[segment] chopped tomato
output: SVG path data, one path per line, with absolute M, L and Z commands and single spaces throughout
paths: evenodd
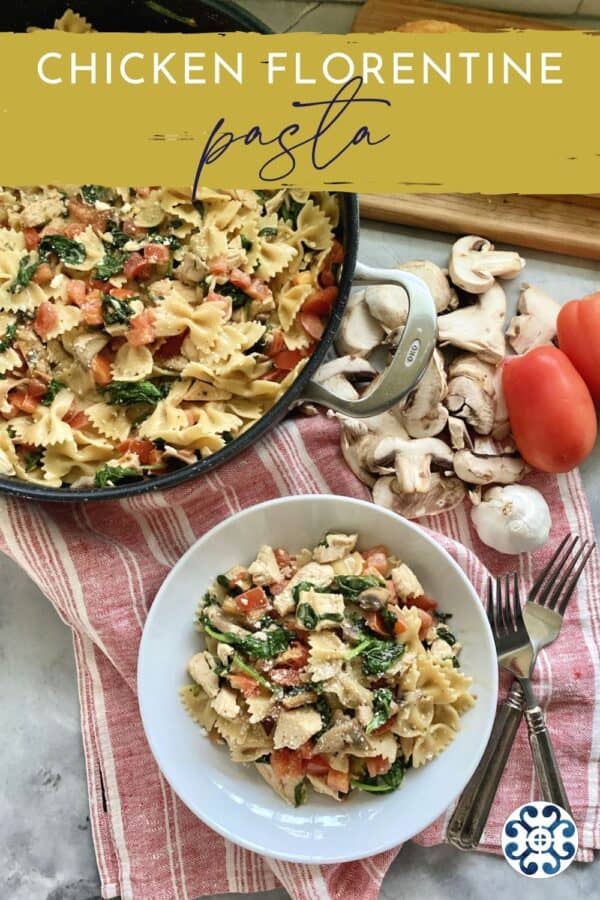
M 274 584 L 270 586 L 271 595 L 276 596 L 282 592 L 286 588 L 288 584 L 288 580 L 284 580 L 284 581 Z
M 33 324 L 33 328 L 40 338 L 45 340 L 52 331 L 57 327 L 59 319 L 56 307 L 51 303 L 47 301 L 44 301 L 37 307 L 36 314 Z
M 134 252 L 129 255 L 123 267 L 123 272 L 128 279 L 141 280 L 149 277 L 151 273 L 151 265 L 140 253 Z
M 249 676 L 242 674 L 228 674 L 228 680 L 232 688 L 241 691 L 244 696 L 247 697 L 257 696 L 260 692 L 260 686 L 254 679 Z
M 40 401 L 25 391 L 15 390 L 8 395 L 8 399 L 13 408 L 27 414 L 32 414 L 37 408 Z
M 254 587 L 236 596 L 235 600 L 239 613 L 247 613 L 258 609 L 262 609 L 266 607 L 268 602 L 267 597 L 264 591 L 261 587 Z
M 379 756 L 368 758 L 365 761 L 368 772 L 371 777 L 375 777 L 386 773 L 389 771 L 391 764 L 389 760 L 380 755 Z
M 386 547 L 382 545 L 378 545 L 369 549 L 362 554 L 367 566 L 368 567 L 376 570 L 384 576 L 387 574 L 389 566 L 388 559 L 388 551 Z
M 344 256 L 344 249 L 341 243 L 336 239 L 334 239 L 332 248 L 330 256 L 331 263 L 334 264 L 343 262 Z
M 333 305 L 338 295 L 338 286 L 332 285 L 316 291 L 307 298 L 302 307 L 302 312 L 312 315 L 321 316 L 327 316 L 330 312 Z
M 410 598 L 404 601 L 404 605 L 408 607 L 416 607 L 427 612 L 437 609 L 437 603 L 425 595 L 421 595 L 421 596 Z
M 393 631 L 395 636 L 401 635 L 403 633 L 408 629 L 405 623 L 401 618 L 397 617 L 394 627 Z
M 245 292 L 250 286 L 253 278 L 248 274 L 243 272 L 238 268 L 233 268 L 229 274 L 229 280 L 231 284 Z
M 302 683 L 300 673 L 297 669 L 291 668 L 276 668 L 270 671 L 270 679 L 275 683 L 284 686 L 296 686 Z
M 281 749 L 272 751 L 270 760 L 274 773 L 278 778 L 283 779 L 289 778 L 298 779 L 304 775 L 305 764 L 300 753 L 286 748 Z
M 51 236 L 60 235 L 64 233 L 64 224 L 61 223 L 57 224 L 53 223 L 45 226 L 40 233 L 40 239 L 47 236 Z
M 83 321 L 88 325 L 93 326 L 103 324 L 102 297 L 100 291 L 96 290 L 92 290 L 87 294 L 85 299 L 81 305 L 81 309 L 83 314 Z
M 350 788 L 350 777 L 349 772 L 341 772 L 334 769 L 330 768 L 327 774 L 327 784 L 330 789 L 342 793 L 348 793 Z
M 24 228 L 23 232 L 26 248 L 28 251 L 35 250 L 38 246 L 41 240 L 41 236 L 36 228 Z
M 167 360 L 179 355 L 181 350 L 181 347 L 188 333 L 187 328 L 179 334 L 166 338 L 159 348 L 155 351 L 154 355 L 156 359 Z
M 287 349 L 277 354 L 274 358 L 274 364 L 277 369 L 286 372 L 293 370 L 296 366 L 304 357 L 304 353 L 299 350 L 287 350 Z
M 130 237 L 136 239 L 141 239 L 146 235 L 147 231 L 145 228 L 136 225 L 130 218 L 122 222 L 121 226 L 121 230 Z
M 217 257 L 208 264 L 208 268 L 210 273 L 217 276 L 221 276 L 227 274 L 229 268 L 225 258 L 223 257 Z
M 277 329 L 271 333 L 270 339 L 266 349 L 266 355 L 270 357 L 274 357 L 278 354 L 286 349 L 286 346 L 283 332 L 279 329 Z
M 108 291 L 109 295 L 119 300 L 129 300 L 139 296 L 137 291 L 127 288 L 119 288 L 111 287 Z M 100 282 L 100 285 L 103 285 L 104 291 L 106 292 L 107 283 Z M 98 286 L 96 283 L 94 286 Z
M 265 282 L 256 277 L 252 277 L 250 284 L 245 290 L 245 293 L 252 299 L 259 301 L 264 301 L 272 296 L 272 291 Z
M 137 454 L 142 465 L 155 465 L 160 459 L 160 453 L 150 440 L 134 439 L 129 439 L 120 443 L 118 448 L 120 453 L 130 453 Z
M 424 639 L 429 629 L 433 623 L 433 617 L 427 612 L 419 608 L 418 607 L 418 612 L 421 619 L 421 627 L 419 631 L 419 635 L 420 641 Z
M 93 206 L 72 197 L 68 202 L 68 209 L 70 216 L 85 227 L 91 225 L 100 235 L 106 231 L 107 226 L 110 215 L 110 211 L 98 210 Z
M 314 341 L 319 341 L 323 334 L 325 329 L 325 324 L 319 316 L 302 311 L 299 316 L 302 327 Z
M 64 233 L 66 237 L 72 240 L 75 239 L 85 230 L 83 225 L 78 223 L 68 223 L 64 228 Z
M 393 715 L 382 725 L 377 728 L 373 730 L 372 734 L 376 736 L 382 735 L 388 732 L 393 728 L 397 718 Z
M 365 617 L 366 623 L 371 630 L 380 635 L 385 637 L 389 637 L 389 631 L 386 629 L 384 621 L 381 615 L 378 611 L 369 611 Z
M 127 334 L 127 341 L 133 346 L 142 346 L 152 344 L 156 338 L 156 334 L 154 326 L 155 316 L 154 312 L 151 308 L 145 310 L 130 320 L 130 328 Z
M 298 748 L 297 752 L 299 753 L 302 759 L 307 760 L 312 758 L 313 754 L 313 746 L 310 740 L 308 740 Z
M 336 280 L 334 274 L 330 268 L 326 268 L 321 271 L 318 277 L 319 285 L 324 288 L 334 286 Z
M 280 382 L 287 376 L 287 372 L 281 369 L 274 368 L 267 373 L 261 376 L 261 380 L 265 381 L 274 382 Z
M 47 263 L 43 263 L 38 266 L 32 279 L 36 284 L 41 285 L 49 284 L 53 277 L 53 272 L 51 267 Z
M 112 374 L 111 361 L 109 357 L 105 355 L 104 351 L 102 351 L 95 355 L 91 364 L 91 370 L 94 381 L 100 386 L 105 386 L 111 383 L 112 379 Z
M 291 561 L 291 557 L 288 551 L 282 548 L 277 548 L 274 550 L 274 554 L 279 567 L 285 567 L 289 565 Z
M 74 429 L 78 430 L 83 429 L 89 425 L 90 421 L 87 415 L 84 411 L 77 410 L 75 407 L 71 406 L 67 412 L 63 417 L 63 421 Z
M 330 767 L 328 761 L 324 756 L 317 754 L 310 758 L 307 763 L 307 772 L 313 775 L 322 777 L 327 775 Z
M 86 282 L 80 279 L 70 279 L 67 284 L 67 299 L 72 303 L 78 306 L 82 306 L 86 296 Z
M 309 651 L 305 644 L 298 641 L 293 641 L 287 649 L 283 653 L 278 656 L 276 665 L 286 666 L 292 668 L 299 669 L 303 669 L 308 662 L 309 655 Z
M 27 388 L 27 393 L 31 396 L 37 399 L 45 395 L 47 391 L 47 383 L 40 379 L 33 378 L 29 382 Z
M 143 248 L 143 255 L 146 261 L 152 264 L 167 264 L 170 258 L 170 252 L 168 247 L 163 244 L 150 243 Z

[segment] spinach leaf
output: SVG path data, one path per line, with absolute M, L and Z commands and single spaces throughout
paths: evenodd
M 264 632 L 266 638 L 262 639 L 254 635 L 241 636 L 230 632 L 224 633 L 213 628 L 205 617 L 202 623 L 207 634 L 219 641 L 230 644 L 250 656 L 257 659 L 272 659 L 287 649 L 294 636 L 291 632 L 281 626 L 275 626 Z
M 386 688 L 380 688 L 374 691 L 373 708 L 373 717 L 366 727 L 366 733 L 368 734 L 386 723 L 390 716 L 390 711 L 392 700 L 392 693 L 390 689 Z
M 38 249 L 39 257 L 41 261 L 47 261 L 50 255 L 54 253 L 67 264 L 78 264 L 82 262 L 86 259 L 86 249 L 84 245 L 78 241 L 72 240 L 61 235 L 46 235 L 40 242 Z
M 300 593 L 305 592 L 312 591 L 316 593 L 324 593 L 328 592 L 328 588 L 318 587 L 307 581 L 300 581 L 292 588 L 292 595 L 295 602 L 298 603 L 300 599 Z
M 106 250 L 119 249 L 132 238 L 121 230 L 120 230 L 116 221 L 112 220 L 108 222 L 106 230 L 111 234 L 113 239 L 110 244 L 105 243 Z
M 306 784 L 305 780 L 303 780 L 296 785 L 294 791 L 294 806 L 298 807 L 305 803 L 307 798 L 307 791 Z
M 233 659 L 233 665 L 243 673 L 247 675 L 257 682 L 261 686 L 270 691 L 277 694 L 281 693 L 281 688 L 278 686 L 271 683 L 255 669 L 247 664 L 238 654 L 234 654 Z
M 165 245 L 166 246 L 173 250 L 178 250 L 182 245 L 182 241 L 175 235 L 171 233 L 167 234 L 152 234 L 149 243 Z
M 317 739 L 331 726 L 333 715 L 331 707 L 325 695 L 321 694 L 317 699 L 314 705 L 315 708 L 321 717 L 322 727 L 320 731 L 315 735 L 315 739 Z
M 104 391 L 108 398 L 108 402 L 117 405 L 127 405 L 137 403 L 146 403 L 154 406 L 168 394 L 171 385 L 167 382 L 157 385 L 150 381 L 132 382 L 113 381 Z
M 117 466 L 113 466 L 106 464 L 95 473 L 94 483 L 96 487 L 105 487 L 109 485 L 116 485 L 120 483 L 132 479 L 140 478 L 140 472 L 132 468 Z
M 456 643 L 456 638 L 452 632 L 447 628 L 443 625 L 438 625 L 436 629 L 437 637 L 445 641 L 452 647 Z
M 278 233 L 278 228 L 266 226 L 258 231 L 258 237 L 277 237 Z
M 266 764 L 270 763 L 270 759 L 271 755 L 270 753 L 265 753 L 255 761 L 255 763 L 260 764 Z
M 371 587 L 380 587 L 385 585 L 384 581 L 373 576 L 337 576 L 334 580 L 334 588 L 341 593 L 347 599 L 352 600 L 356 599 L 361 592 Z
M 300 603 L 296 610 L 296 616 L 306 630 L 314 630 L 317 626 L 319 624 L 320 618 L 314 609 L 307 603 Z
M 435 614 L 436 619 L 440 622 L 445 623 L 452 618 L 453 613 L 447 613 L 436 609 Z
M 215 292 L 222 296 L 231 298 L 233 310 L 234 309 L 242 308 L 252 299 L 240 289 L 228 282 L 225 284 L 215 286 Z
M 221 436 L 225 444 L 227 444 L 231 443 L 234 439 L 234 437 L 232 433 L 228 431 L 221 432 Z
M 29 284 L 35 273 L 39 264 L 38 260 L 34 259 L 28 254 L 19 260 L 19 266 L 17 274 L 15 278 L 8 288 L 9 293 L 14 294 L 18 293 L 24 289 Z
M 40 466 L 42 459 L 43 454 L 43 450 L 39 449 L 39 450 L 32 451 L 26 454 L 24 458 L 24 465 L 26 472 L 29 472 Z
M 112 198 L 112 193 L 110 189 L 100 185 L 83 185 L 81 189 L 81 194 L 84 201 L 90 205 L 94 205 L 96 201 L 110 202 Z
M 232 597 L 238 596 L 240 594 L 244 592 L 238 585 L 232 584 L 225 574 L 221 574 L 217 576 L 216 580 L 219 585 L 224 588 L 228 595 Z
M 0 340 L 0 353 L 2 353 L 10 348 L 15 340 L 17 328 L 17 323 L 13 322 L 7 326 L 6 330 L 3 336 Z
M 55 379 L 51 379 L 46 392 L 41 399 L 40 403 L 45 406 L 50 406 L 60 390 L 66 387 L 64 383 Z
M 400 643 L 372 638 L 365 638 L 344 656 L 346 661 L 362 654 L 362 667 L 365 675 L 382 675 L 395 662 L 402 656 L 405 650 L 405 645 Z
M 388 793 L 396 790 L 402 782 L 405 772 L 408 766 L 400 756 L 392 765 L 387 773 L 372 777 L 367 775 L 361 776 L 360 780 L 352 780 L 352 787 L 365 791 L 375 793 Z
M 246 251 L 247 251 L 251 250 L 253 245 L 252 241 L 248 239 L 245 235 L 241 234 L 240 236 L 242 248 Z
M 107 249 L 104 256 L 101 261 L 96 267 L 96 279 L 105 281 L 122 271 L 123 267 L 128 255 L 126 252 L 118 249 L 115 250 Z
M 133 309 L 130 304 L 131 300 L 138 299 L 133 297 L 129 300 L 120 300 L 107 294 L 102 294 L 102 312 L 105 325 L 111 325 L 120 324 L 129 325 L 131 317 L 133 314 Z
M 290 222 L 293 227 L 295 228 L 297 224 L 297 219 L 300 212 L 304 208 L 304 203 L 297 202 L 291 197 L 289 195 L 279 209 L 278 216 L 285 221 Z

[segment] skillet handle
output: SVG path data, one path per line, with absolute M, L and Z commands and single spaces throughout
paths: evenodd
M 407 395 L 417 384 L 425 372 L 436 344 L 437 320 L 435 305 L 429 289 L 423 280 L 413 274 L 394 269 L 372 268 L 357 262 L 353 279 L 363 282 L 399 284 L 407 291 L 409 306 L 408 316 L 401 339 L 390 363 L 375 386 L 369 390 L 359 399 L 354 401 L 341 398 L 315 382 L 309 382 L 301 399 L 329 407 L 336 411 L 354 418 L 361 418 L 376 415 L 389 409 Z

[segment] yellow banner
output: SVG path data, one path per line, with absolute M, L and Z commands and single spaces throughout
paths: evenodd
M 596 97 L 600 74 L 599 42 L 595 35 L 562 31 L 412 35 L 394 33 L 339 35 L 173 34 L 69 34 L 49 31 L 26 34 L 0 34 L 1 135 L 3 184 L 60 183 L 186 184 L 239 185 L 255 188 L 292 185 L 378 192 L 586 193 L 600 191 L 600 140 Z

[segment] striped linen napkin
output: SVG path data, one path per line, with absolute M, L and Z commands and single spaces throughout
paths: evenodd
M 148 608 L 165 576 L 189 546 L 216 523 L 251 504 L 282 495 L 325 492 L 362 497 L 368 494 L 340 460 L 337 423 L 322 416 L 287 421 L 260 443 L 219 470 L 163 494 L 151 494 L 108 503 L 72 504 L 34 504 L 1 497 L 0 549 L 23 567 L 55 606 L 60 616 L 72 629 L 77 668 L 92 827 L 104 898 L 120 895 L 125 900 L 179 900 L 223 892 L 253 892 L 282 886 L 297 900 L 376 899 L 383 878 L 399 848 L 362 861 L 334 866 L 296 865 L 263 858 L 227 842 L 194 817 L 177 798 L 155 765 L 142 730 L 135 690 L 138 646 Z M 576 597 L 571 601 L 559 642 L 540 654 L 535 675 L 537 693 L 545 710 L 580 835 L 579 859 L 590 862 L 594 848 L 600 847 L 600 718 L 600 567 L 596 552 L 580 581 Z M 562 536 L 570 531 L 593 539 L 589 510 L 577 472 L 557 478 L 532 477 L 530 483 L 542 489 L 551 507 L 554 525 L 548 549 L 523 558 L 501 557 L 478 542 L 465 507 L 422 522 L 460 564 L 480 592 L 488 570 L 497 574 L 518 563 L 524 584 L 529 585 Z M 502 822 L 514 808 L 537 795 L 525 728 L 521 727 L 482 842 L 482 849 L 499 853 Z M 416 838 L 419 843 L 430 846 L 443 841 L 449 811 Z

